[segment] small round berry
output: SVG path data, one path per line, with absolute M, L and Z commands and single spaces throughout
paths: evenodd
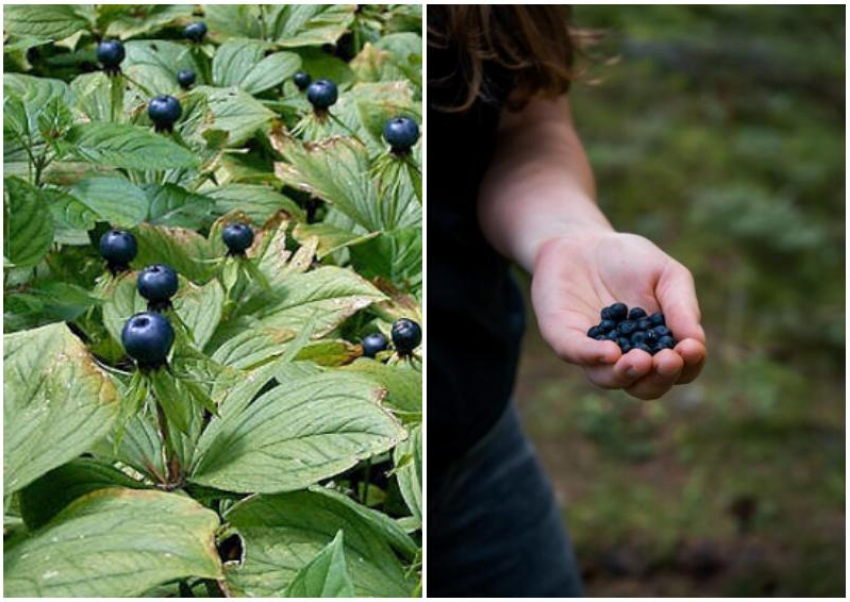
M 177 74 L 177 80 L 179 85 L 184 89 L 188 89 L 195 83 L 196 79 L 196 75 L 194 71 L 190 69 L 180 69 Z
M 656 345 L 658 349 L 673 349 L 676 344 L 676 340 L 672 336 L 666 335 L 659 338 Z
M 658 338 L 671 335 L 670 329 L 665 325 L 660 325 L 653 328 L 652 330 Z
M 603 333 L 603 329 L 598 325 L 593 325 L 587 332 L 587 336 L 591 338 L 595 338 L 601 334 Z
M 618 302 L 611 305 L 608 309 L 609 309 L 610 319 L 614 320 L 615 322 L 619 322 L 626 319 L 628 314 L 628 307 L 623 303 Z
M 646 331 L 635 331 L 631 336 L 630 340 L 632 345 L 635 346 L 640 343 L 644 343 L 647 337 Z
M 637 320 L 637 330 L 641 331 L 645 331 L 650 329 L 651 327 L 649 323 L 648 319 L 644 318 Z
M 234 222 L 225 226 L 222 232 L 222 238 L 230 253 L 236 255 L 241 255 L 253 244 L 254 238 L 254 233 L 252 228 L 247 224 L 243 222 Z
M 609 340 L 616 342 L 619 338 L 619 334 L 616 329 L 613 329 L 605 334 L 606 339 Z
M 383 137 L 395 153 L 403 153 L 409 151 L 412 146 L 416 143 L 420 136 L 419 127 L 413 119 L 405 116 L 398 116 L 387 121 L 384 126 L 383 131 Z
M 365 357 L 374 358 L 378 353 L 387 349 L 389 344 L 384 335 L 380 333 L 372 333 L 362 339 L 361 343 L 363 350 L 363 354 Z
M 666 323 L 665 318 L 663 313 L 658 312 L 651 315 L 647 318 L 649 325 L 653 327 L 667 324 Z
M 403 356 L 411 354 L 420 343 L 422 338 L 422 333 L 420 325 L 414 321 L 406 318 L 401 318 L 393 324 L 391 332 L 392 340 L 397 352 Z
M 631 345 L 630 341 L 628 338 L 624 337 L 619 337 L 616 342 L 621 348 L 626 347 L 630 347 Z
M 137 281 L 137 287 L 141 296 L 153 303 L 159 303 L 168 301 L 178 291 L 178 278 L 176 273 L 171 267 L 166 265 L 157 264 L 146 267 L 139 275 Z
M 594 337 L 594 339 L 598 341 L 603 341 L 610 340 L 603 334 L 601 334 Z
M 608 332 L 616 327 L 615 321 L 609 319 L 605 319 L 600 322 L 599 327 L 603 332 Z
M 110 267 L 114 271 L 118 271 L 126 269 L 131 261 L 136 257 L 138 249 L 136 239 L 131 233 L 120 230 L 113 230 L 103 234 L 99 242 L 99 248 L 101 256 L 105 259 Z
M 118 40 L 106 40 L 98 44 L 96 51 L 96 58 L 104 67 L 108 71 L 118 72 L 120 64 L 124 59 L 126 55 L 123 44 Z
M 304 71 L 298 71 L 293 75 L 293 80 L 298 89 L 303 91 L 311 84 L 312 78 L 309 74 Z
M 629 311 L 628 318 L 630 320 L 636 321 L 646 317 L 647 315 L 646 311 L 642 308 L 638 307 L 634 307 Z
M 200 43 L 204 38 L 207 33 L 207 26 L 202 22 L 195 22 L 186 26 L 183 31 L 184 37 L 195 43 Z
M 638 349 L 645 352 L 651 354 L 649 355 L 653 355 L 653 351 L 650 347 L 643 343 L 639 343 L 639 344 L 633 346 L 633 349 Z
M 316 110 L 324 110 L 336 103 L 338 96 L 338 90 L 335 83 L 326 79 L 322 79 L 312 82 L 307 89 L 307 98 Z
M 149 102 L 148 109 L 148 115 L 155 127 L 156 131 L 171 131 L 173 126 L 182 115 L 182 108 L 179 101 L 175 98 L 169 95 L 162 95 L 154 98 Z
M 149 312 L 133 315 L 125 324 L 120 337 L 126 353 L 142 366 L 149 367 L 156 367 L 164 364 L 174 341 L 174 331 L 168 319 L 161 314 Z
M 624 320 L 618 324 L 617 328 L 620 334 L 624 336 L 628 336 L 635 332 L 637 325 L 636 323 L 630 320 Z

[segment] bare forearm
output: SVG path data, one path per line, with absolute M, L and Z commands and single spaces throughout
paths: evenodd
M 534 100 L 521 111 L 503 115 L 495 156 L 482 184 L 478 205 L 479 220 L 485 236 L 495 248 L 518 263 L 528 271 L 532 271 L 537 252 L 547 240 L 564 236 L 581 236 L 591 232 L 610 231 L 611 226 L 596 204 L 593 176 L 582 145 L 574 129 L 566 99 Z

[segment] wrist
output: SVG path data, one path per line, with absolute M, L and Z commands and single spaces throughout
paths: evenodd
M 538 238 L 528 251 L 529 265 L 525 266 L 532 275 L 543 257 L 552 252 L 556 252 L 560 254 L 579 252 L 593 247 L 602 239 L 616 232 L 604 217 L 600 220 L 573 220 L 568 223 L 561 224 Z

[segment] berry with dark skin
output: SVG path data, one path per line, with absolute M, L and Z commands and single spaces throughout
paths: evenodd
M 128 269 L 130 262 L 136 257 L 138 249 L 136 240 L 132 234 L 128 232 L 119 230 L 113 230 L 103 234 L 99 242 L 99 250 L 102 257 L 106 260 L 110 270 L 116 273 Z
M 658 312 L 651 315 L 647 318 L 649 326 L 652 327 L 658 326 L 666 324 L 665 319 L 663 313 Z
M 653 354 L 653 350 L 648 346 L 642 343 L 640 344 L 636 345 L 632 348 L 634 349 L 638 349 L 645 352 L 650 354 L 651 355 Z
M 644 343 L 646 339 L 646 331 L 637 331 L 632 334 L 630 341 L 633 346 L 642 343 Z
M 616 322 L 622 321 L 626 319 L 628 314 L 628 307 L 623 303 L 618 302 L 613 304 L 608 308 L 609 310 L 610 318 Z
M 635 332 L 636 328 L 636 323 L 630 320 L 624 320 L 618 324 L 617 329 L 620 334 L 624 336 L 628 336 Z
M 172 131 L 174 125 L 182 115 L 182 108 L 179 101 L 175 98 L 169 95 L 162 95 L 154 98 L 149 102 L 148 109 L 148 116 L 154 124 L 156 131 Z
M 177 74 L 177 80 L 179 85 L 184 89 L 188 89 L 194 84 L 196 80 L 196 76 L 195 72 L 190 69 L 180 69 Z
M 616 342 L 619 338 L 619 334 L 616 329 L 606 332 L 605 337 L 608 341 L 609 340 Z
M 616 328 L 616 324 L 611 320 L 604 319 L 600 322 L 599 327 L 603 332 L 607 332 Z
M 117 40 L 107 40 L 98 44 L 96 51 L 96 58 L 103 66 L 106 72 L 114 74 L 120 72 L 120 64 L 124 59 L 126 55 L 123 44 Z
M 666 335 L 668 336 L 663 336 L 659 338 L 656 345 L 659 350 L 664 349 L 673 349 L 676 344 L 676 340 L 672 336 Z
M 641 319 L 646 317 L 647 315 L 646 311 L 642 308 L 638 307 L 634 307 L 629 311 L 628 318 L 630 320 L 637 321 Z
M 652 330 L 657 337 L 669 336 L 671 333 L 670 329 L 665 325 L 661 325 L 653 328 Z
M 299 71 L 293 76 L 293 80 L 298 89 L 303 91 L 311 84 L 312 78 L 309 74 L 304 71 Z
M 400 356 L 409 356 L 420 344 L 422 337 L 422 333 L 420 325 L 414 321 L 406 318 L 400 318 L 393 324 L 391 332 L 392 340 L 396 350 Z
M 188 25 L 184 28 L 183 33 L 185 38 L 195 43 L 200 43 L 204 38 L 206 36 L 207 30 L 205 23 L 201 22 L 196 22 Z
M 247 224 L 243 222 L 234 222 L 225 226 L 222 232 L 222 239 L 228 248 L 231 255 L 244 255 L 246 250 L 253 244 L 254 238 L 254 233 L 252 228 Z
M 393 152 L 397 154 L 403 154 L 409 152 L 411 147 L 417 142 L 420 136 L 419 128 L 415 121 L 405 116 L 397 116 L 387 121 L 384 126 L 383 131 L 383 136 L 386 141 L 391 147 Z
M 124 325 L 121 335 L 121 341 L 127 354 L 135 360 L 141 368 L 154 368 L 164 365 L 175 338 L 173 329 L 168 319 L 161 314 L 149 312 L 133 315 Z
M 590 328 L 587 332 L 587 336 L 591 338 L 595 338 L 600 335 L 604 332 L 600 325 L 595 325 Z
M 643 319 L 639 319 L 637 322 L 637 330 L 641 331 L 645 331 L 649 329 L 650 327 L 648 319 L 644 318 Z
M 374 358 L 378 353 L 387 349 L 389 345 L 389 343 L 382 333 L 374 333 L 369 335 L 368 335 L 362 339 L 361 343 L 363 350 L 363 354 L 365 357 Z
M 338 97 L 338 90 L 335 83 L 326 79 L 321 79 L 313 82 L 307 87 L 307 99 L 313 106 L 316 111 L 325 111 L 337 101 Z
M 170 267 L 166 265 L 157 264 L 146 267 L 139 275 L 137 281 L 137 287 L 140 295 L 149 301 L 149 307 L 158 307 L 164 305 L 168 305 L 171 298 L 178 291 L 178 280 L 176 272 Z

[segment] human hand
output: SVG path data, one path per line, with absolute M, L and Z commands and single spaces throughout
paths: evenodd
M 706 358 L 705 334 L 700 324 L 701 317 L 692 276 L 688 270 L 648 240 L 636 235 L 604 231 L 552 238 L 541 244 L 533 263 L 532 300 L 541 334 L 562 360 L 582 367 L 592 383 L 604 388 L 620 388 L 640 399 L 656 399 L 666 393 L 673 385 L 691 382 L 699 375 Z M 617 301 L 644 308 L 648 313 L 663 311 L 669 327 L 678 341 L 674 349 L 665 349 L 653 356 L 636 348 L 623 355 L 617 344 L 611 341 L 597 341 L 587 336 L 587 330 L 600 320 L 599 310 Z

